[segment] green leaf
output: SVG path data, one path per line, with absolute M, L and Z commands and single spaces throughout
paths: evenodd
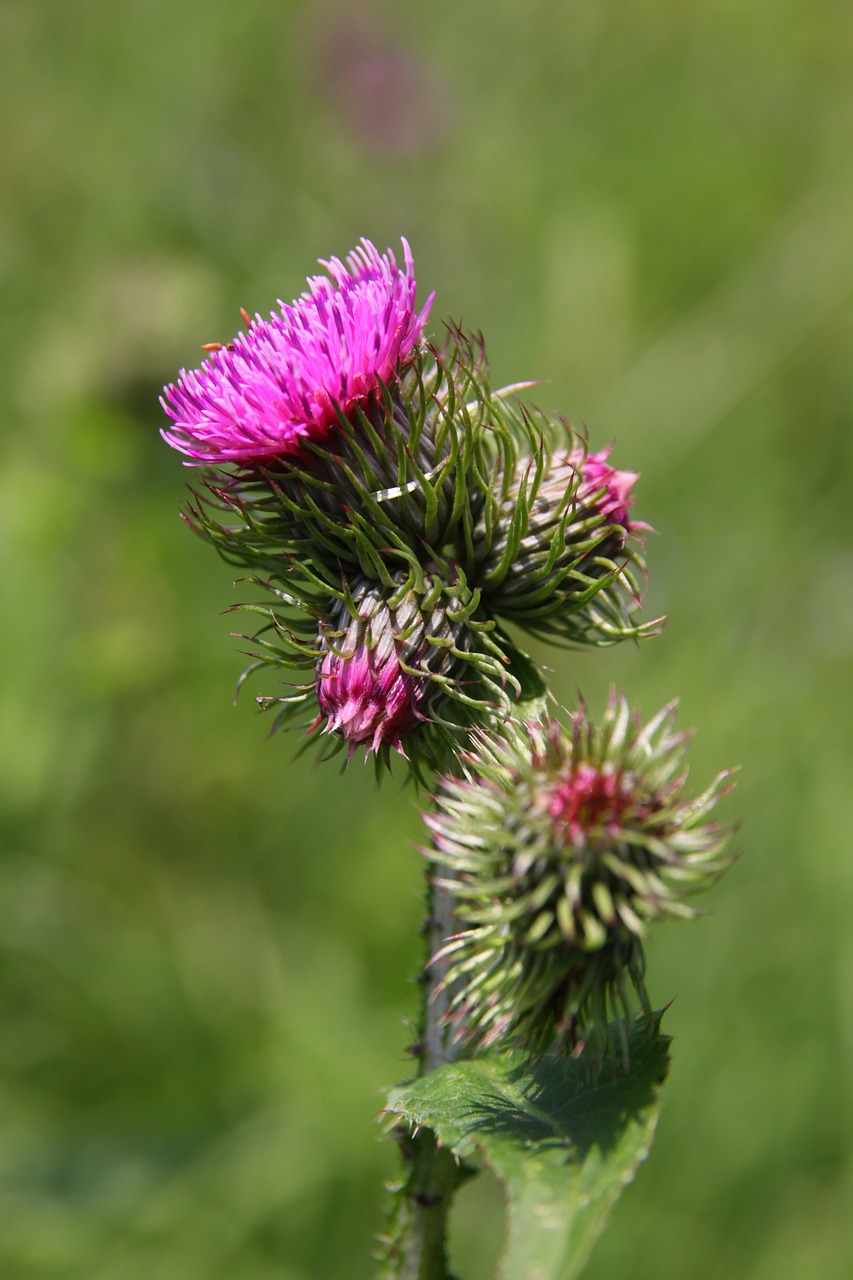
M 575 1061 L 549 1054 L 530 1070 L 520 1053 L 486 1055 L 441 1066 L 420 1079 L 390 1091 L 387 1110 L 414 1126 L 426 1126 L 460 1159 L 483 1158 L 504 1185 L 507 1202 L 507 1238 L 499 1274 L 500 1280 L 570 1280 L 579 1275 L 614 1203 L 648 1153 L 659 1113 L 658 1094 L 667 1072 L 669 1038 L 659 1033 L 660 1015 L 650 1030 L 638 1021 L 630 1040 L 630 1065 L 626 1067 L 619 1058 L 606 1057 L 597 1072 L 591 1072 L 583 1057 Z

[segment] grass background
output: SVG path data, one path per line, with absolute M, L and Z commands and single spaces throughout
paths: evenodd
M 239 325 L 238 306 L 262 311 L 297 294 L 316 257 L 345 252 L 365 233 L 381 247 L 411 238 L 423 292 L 437 290 L 434 312 L 486 331 L 495 384 L 543 377 L 537 401 L 587 425 L 594 447 L 615 439 L 614 462 L 642 472 L 638 514 L 651 521 L 649 611 L 671 615 L 665 635 L 638 648 L 554 658 L 554 685 L 569 706 L 580 686 L 597 711 L 614 679 L 647 714 L 680 694 L 683 723 L 699 726 L 692 762 L 698 783 L 732 762 L 744 766 L 729 816 L 742 816 L 742 859 L 711 897 L 712 917 L 659 931 L 651 947 L 651 989 L 677 1042 L 654 1156 L 619 1206 L 588 1270 L 591 1280 L 831 1280 L 851 1274 L 853 1183 L 853 911 L 851 413 L 853 409 L 853 8 L 842 0 L 504 0 L 415 4 L 5 0 L 0 7 L 2 369 L 0 797 L 0 1274 L 14 1280 L 298 1280 L 365 1277 L 394 1153 L 378 1139 L 379 1088 L 407 1074 L 405 1018 L 414 999 L 421 868 L 412 793 L 293 758 L 293 741 L 266 741 L 249 699 L 230 705 L 241 660 L 220 611 L 234 599 L 229 570 L 183 530 L 176 516 L 186 475 L 158 437 L 160 385 Z M 453 1248 L 465 1280 L 488 1280 L 500 1230 L 497 1191 L 476 1183 L 462 1195 Z

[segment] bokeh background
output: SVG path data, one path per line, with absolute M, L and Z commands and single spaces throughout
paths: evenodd
M 486 331 L 495 385 L 541 377 L 535 400 L 587 425 L 594 447 L 615 440 L 614 462 L 642 473 L 638 514 L 652 522 L 648 612 L 671 615 L 664 635 L 637 648 L 553 658 L 554 685 L 568 706 L 580 688 L 598 711 L 613 680 L 648 714 L 680 694 L 698 783 L 729 763 L 743 768 L 726 816 L 741 818 L 741 860 L 709 899 L 709 918 L 660 930 L 651 945 L 651 989 L 677 1039 L 656 1147 L 594 1253 L 589 1280 L 841 1280 L 853 1261 L 853 910 L 851 413 L 853 409 L 853 7 L 844 0 L 435 0 L 428 5 L 227 0 L 1 0 L 0 12 L 2 366 L 2 723 L 0 907 L 0 1274 L 12 1280 L 357 1280 L 366 1276 L 394 1154 L 376 1126 L 381 1087 L 406 1075 L 422 878 L 414 795 L 394 780 L 376 791 L 370 770 L 318 768 L 231 694 L 242 662 L 223 611 L 236 597 L 229 572 L 176 518 L 188 475 L 159 437 L 158 388 L 239 326 L 238 306 L 261 311 L 298 294 L 317 257 L 346 252 L 363 233 L 383 247 L 411 238 L 423 293 L 437 290 L 434 313 Z M 500 1239 L 500 1196 L 484 1179 L 462 1194 L 453 1250 L 465 1280 L 487 1280 Z

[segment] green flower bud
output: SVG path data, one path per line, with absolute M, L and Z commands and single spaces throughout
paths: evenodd
M 644 571 L 639 535 L 649 526 L 629 519 L 636 474 L 617 470 L 608 463 L 609 447 L 594 454 L 578 443 L 570 426 L 510 401 L 495 408 L 502 428 L 496 435 L 498 457 L 489 494 L 473 536 L 474 575 L 482 587 L 485 606 L 497 616 L 511 620 L 528 631 L 575 646 L 606 645 L 655 631 L 658 623 L 638 624 L 634 616 L 639 600 L 639 579 Z M 511 445 L 516 439 L 522 441 L 522 454 Z
M 321 731 L 325 757 L 346 749 L 348 759 L 362 746 L 366 755 L 374 753 L 378 764 L 388 764 L 392 750 L 405 757 L 418 777 L 422 766 L 441 769 L 466 740 L 472 724 L 489 724 L 508 715 L 520 690 L 493 623 L 478 613 L 479 594 L 470 590 L 461 575 L 452 586 L 412 565 L 382 581 L 355 574 L 319 609 L 304 608 L 302 630 L 297 631 L 293 621 L 294 597 L 288 597 L 289 610 L 252 606 L 255 612 L 266 614 L 268 620 L 252 639 L 258 647 L 251 670 L 272 664 L 288 668 L 311 668 L 312 679 L 291 686 L 285 695 L 258 698 L 261 708 L 275 710 L 274 727 L 291 722 L 302 710 L 309 715 L 302 727 Z
M 695 915 L 684 898 L 714 882 L 729 863 L 723 852 L 728 833 L 705 820 L 723 790 L 724 773 L 696 800 L 684 796 L 686 735 L 673 732 L 674 705 L 667 707 L 645 727 L 614 694 L 600 728 L 591 722 L 584 706 L 573 718 L 570 733 L 558 725 L 510 727 L 500 736 L 478 732 L 461 777 L 445 777 L 438 789 L 435 812 L 425 820 L 432 831 L 437 882 L 452 894 L 460 930 L 439 953 L 447 969 L 449 1017 L 458 1038 L 487 1047 L 508 1037 L 538 1056 L 556 1040 L 573 1049 L 615 1019 L 624 1043 L 635 1005 L 650 1013 L 644 982 L 646 926 L 655 919 Z

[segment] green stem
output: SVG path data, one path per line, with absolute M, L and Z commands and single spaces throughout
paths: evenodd
M 457 1055 L 457 1050 L 451 1039 L 445 1021 L 449 1000 L 449 993 L 441 987 L 447 968 L 446 962 L 434 959 L 447 939 L 456 928 L 453 916 L 453 903 L 449 894 L 434 883 L 435 866 L 431 864 L 427 874 L 428 891 L 427 895 L 428 913 L 424 928 L 426 952 L 422 983 L 424 996 L 421 1024 L 422 1028 L 422 1040 L 419 1049 L 420 1066 L 418 1074 L 422 1076 L 443 1063 L 453 1061 Z
M 395 1134 L 400 1148 L 404 1170 L 402 1180 L 393 1187 L 388 1231 L 382 1241 L 380 1280 L 454 1280 L 447 1263 L 447 1225 L 453 1194 L 468 1174 L 449 1150 L 440 1146 L 431 1130 L 423 1128 L 413 1134 L 407 1126 L 399 1126 Z M 454 1058 L 454 1049 L 442 1020 L 447 1006 L 447 994 L 438 989 L 444 974 L 443 964 L 430 962 L 452 929 L 452 909 L 448 895 L 434 885 L 428 872 L 428 914 L 425 926 L 426 962 L 422 977 L 423 1002 L 420 1039 L 414 1050 L 419 1060 L 419 1077 Z
M 379 1274 L 382 1280 L 454 1280 L 448 1266 L 446 1244 L 448 1218 L 453 1194 L 466 1175 L 450 1151 L 439 1146 L 431 1130 L 425 1128 L 412 1135 L 407 1128 L 397 1133 L 406 1172 L 404 1179 L 393 1191 L 388 1234 L 383 1241 L 382 1265 Z

